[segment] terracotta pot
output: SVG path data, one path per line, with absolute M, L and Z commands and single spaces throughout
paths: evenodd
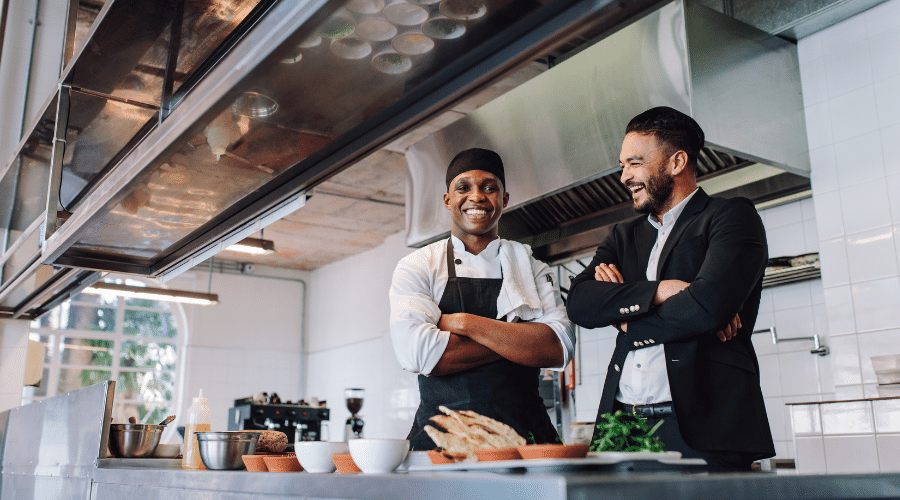
M 524 459 L 572 458 L 583 458 L 587 455 L 589 446 L 576 444 L 571 445 L 555 444 L 543 444 L 539 445 L 528 445 L 516 448 Z
M 299 472 L 303 470 L 295 454 L 287 454 L 283 455 L 274 455 L 262 456 L 267 469 L 270 472 Z
M 268 472 L 264 459 L 264 455 L 243 455 L 242 460 L 247 470 L 251 472 Z
M 475 454 L 478 460 L 483 462 L 492 461 L 517 460 L 522 458 L 517 448 L 502 448 L 498 449 L 488 449 L 476 450 Z
M 345 454 L 338 454 L 336 453 L 332 455 L 332 459 L 335 465 L 337 472 L 341 474 L 349 474 L 360 473 L 361 469 L 356 465 L 349 453 Z
M 427 455 L 431 461 L 432 464 L 449 464 L 454 463 L 454 461 L 440 452 L 436 450 L 428 450 Z

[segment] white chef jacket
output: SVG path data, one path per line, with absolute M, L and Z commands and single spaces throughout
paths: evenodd
M 672 400 L 665 359 L 664 344 L 657 344 L 651 347 L 647 347 L 629 352 L 624 362 L 616 399 L 624 404 L 638 405 L 668 402 Z M 657 229 L 657 238 L 649 257 L 646 273 L 647 280 L 656 281 L 660 254 L 678 218 L 697 190 L 696 190 L 665 214 L 661 225 L 652 214 L 647 216 L 650 224 Z
M 429 375 L 442 356 L 449 342 L 450 332 L 439 330 L 436 325 L 440 319 L 441 312 L 438 306 L 448 279 L 446 259 L 446 240 L 440 240 L 410 254 L 401 260 L 395 269 L 389 294 L 390 304 L 390 323 L 392 342 L 397 360 L 404 370 Z M 564 362 L 558 369 L 564 368 L 574 352 L 575 340 L 574 329 L 566 314 L 556 282 L 549 268 L 545 263 L 530 257 L 532 270 L 544 314 L 534 320 L 550 327 L 557 336 L 563 348 Z M 472 278 L 503 278 L 499 256 L 501 245 L 519 243 L 496 239 L 477 255 L 467 252 L 462 241 L 451 235 L 455 257 L 462 262 L 455 265 L 457 276 Z

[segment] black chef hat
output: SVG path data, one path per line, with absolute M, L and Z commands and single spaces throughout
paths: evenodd
M 457 154 L 450 163 L 447 169 L 446 178 L 448 189 L 452 180 L 462 173 L 473 170 L 480 170 L 492 173 L 499 179 L 505 188 L 505 175 L 503 163 L 501 157 L 495 152 L 487 149 L 479 148 L 472 148 L 463 151 Z

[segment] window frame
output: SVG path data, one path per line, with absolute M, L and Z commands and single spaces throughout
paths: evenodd
M 181 406 L 184 381 L 184 369 L 187 352 L 187 323 L 185 311 L 181 304 L 172 302 L 160 307 L 126 304 L 130 297 L 116 296 L 115 303 L 94 303 L 78 300 L 80 293 L 45 314 L 61 314 L 60 308 L 72 306 L 87 307 L 95 309 L 114 309 L 114 323 L 112 331 L 57 328 L 29 325 L 29 339 L 35 336 L 47 338 L 48 361 L 47 354 L 41 361 L 43 370 L 48 376 L 40 382 L 46 388 L 45 395 L 33 396 L 36 388 L 26 387 L 22 394 L 22 405 L 63 394 L 59 387 L 62 370 L 69 369 L 110 372 L 109 380 L 117 381 L 117 387 L 113 412 L 123 405 L 144 405 L 148 408 L 160 407 L 159 403 L 138 398 L 125 398 L 119 395 L 118 381 L 122 373 L 142 373 L 169 374 L 173 381 L 173 393 L 168 405 L 168 413 L 176 413 Z M 169 344 L 174 346 L 176 355 L 172 369 L 164 369 L 121 366 L 122 350 L 127 342 L 142 344 Z M 112 347 L 107 350 L 112 358 L 109 366 L 63 363 L 60 343 L 66 338 L 111 341 Z M 172 337 L 138 335 L 125 333 L 125 311 L 133 311 L 170 314 L 175 332 Z M 143 281 L 138 282 L 144 285 L 156 287 Z M 138 281 L 128 277 L 129 282 Z

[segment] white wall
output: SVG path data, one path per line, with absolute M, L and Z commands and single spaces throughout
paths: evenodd
M 311 272 L 306 355 L 306 396 L 328 400 L 331 413 L 331 439 L 342 440 L 344 423 L 349 414 L 344 404 L 343 389 L 349 387 L 362 387 L 367 391 L 361 414 L 366 423 L 365 435 L 371 437 L 406 437 L 418 402 L 417 376 L 402 370 L 395 360 L 390 340 L 388 291 L 395 264 L 412 250 L 405 246 L 405 233 L 398 233 L 387 238 L 381 246 L 321 268 Z
M 219 295 L 220 303 L 212 306 L 184 305 L 189 342 L 184 351 L 183 390 L 179 415 L 186 417 L 192 398 L 201 388 L 208 397 L 213 417 L 213 429 L 227 429 L 227 412 L 235 399 L 264 391 L 277 393 L 285 400 L 298 400 L 303 394 L 302 320 L 304 286 L 297 281 L 215 273 L 211 290 Z M 169 288 L 202 291 L 207 289 L 208 273 L 188 272 L 167 284 Z M 309 274 L 297 272 L 297 276 L 302 278 Z
M 827 313 L 832 369 L 819 373 L 822 386 L 833 383 L 835 398 L 843 399 L 895 394 L 898 390 L 877 386 L 870 359 L 871 355 L 900 354 L 900 208 L 900 31 L 900 0 L 891 0 L 798 42 L 812 171 L 812 187 L 821 252 L 825 309 Z M 854 450 L 853 456 L 874 457 L 882 437 L 827 435 L 823 438 L 798 438 L 797 445 L 822 452 Z M 801 469 L 812 455 L 798 456 Z M 836 457 L 817 457 L 821 463 L 829 463 Z M 900 440 L 900 435 L 893 435 L 893 444 Z
M 900 353 L 900 280 L 897 239 L 900 235 L 900 57 L 900 1 L 892 0 L 800 41 L 799 51 L 812 170 L 812 184 L 822 259 L 824 295 L 830 330 L 835 391 L 839 398 L 874 396 L 878 394 L 870 359 L 871 355 Z

